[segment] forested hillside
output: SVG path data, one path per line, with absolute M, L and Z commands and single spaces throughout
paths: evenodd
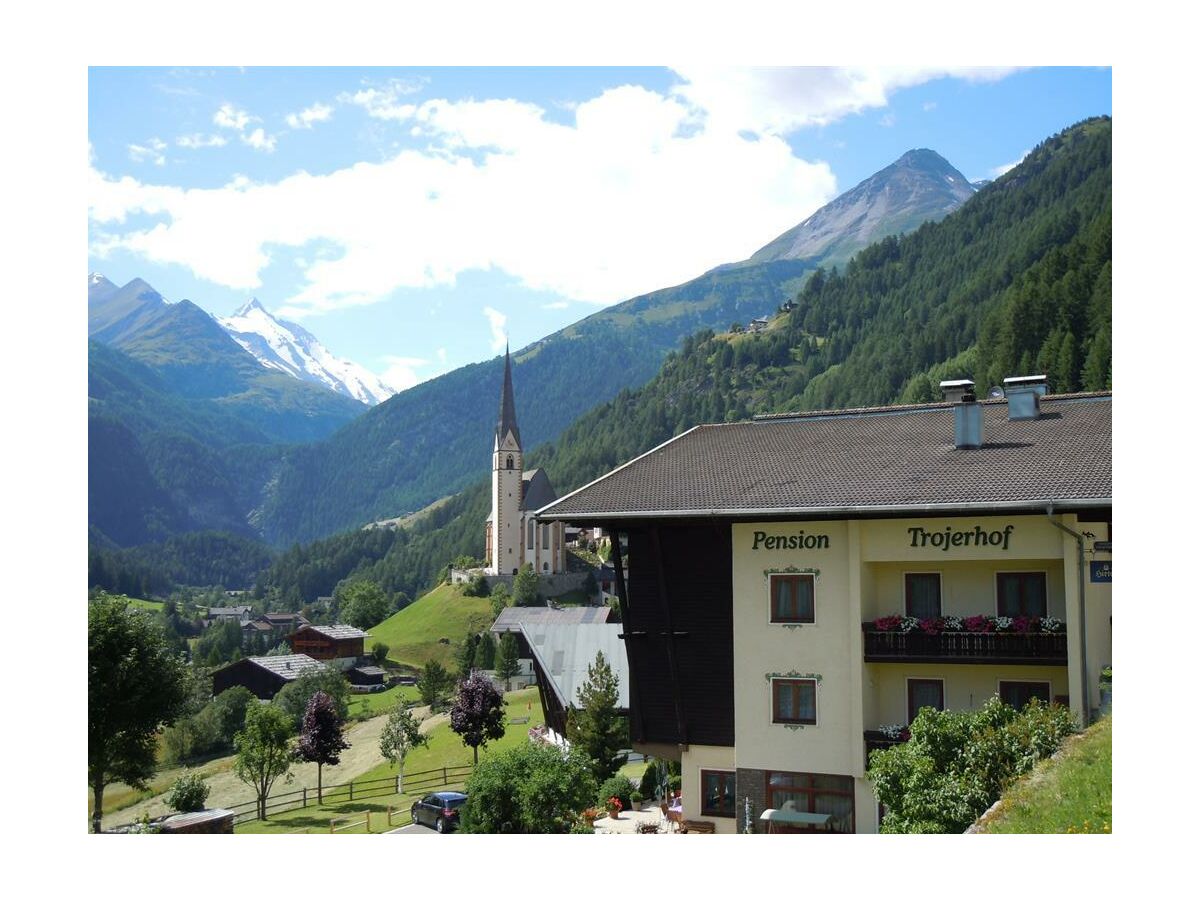
M 889 239 L 861 253 L 843 272 L 817 273 L 799 295 L 797 308 L 759 335 L 704 332 L 688 337 L 680 351 L 669 355 L 659 374 L 639 390 L 625 390 L 577 420 L 554 442 L 527 454 L 526 467 L 545 466 L 560 496 L 697 423 L 743 419 L 756 413 L 932 400 L 937 380 L 972 376 L 982 387 L 1014 374 L 1048 373 L 1052 392 L 1111 388 L 1111 120 L 1087 121 L 1043 143 L 1019 167 L 989 186 L 955 214 L 902 239 Z M 357 531 L 291 550 L 262 579 L 294 602 L 308 601 L 352 572 L 374 578 L 390 589 L 419 594 L 457 554 L 478 556 L 483 550 L 483 521 L 488 511 L 488 481 L 482 479 L 412 528 L 385 539 Z

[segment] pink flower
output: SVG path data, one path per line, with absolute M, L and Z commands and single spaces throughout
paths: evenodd
M 901 621 L 901 617 L 896 615 L 892 615 L 875 619 L 874 623 L 876 631 L 885 632 L 898 630 Z

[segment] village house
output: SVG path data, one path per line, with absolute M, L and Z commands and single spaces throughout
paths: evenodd
M 547 607 L 514 607 L 505 607 L 489 629 L 498 641 L 505 633 L 512 633 L 517 639 L 520 673 L 511 680 L 514 689 L 535 684 L 534 655 L 523 626 L 602 624 L 606 622 L 610 610 L 606 607 L 574 607 L 558 609 Z
M 876 832 L 881 813 L 866 775 L 870 749 L 906 739 L 906 727 L 921 708 L 975 710 L 994 695 L 1017 706 L 1032 698 L 1066 704 L 1086 723 L 1100 704 L 1099 671 L 1111 662 L 1111 393 L 1046 396 L 1043 377 L 1006 379 L 1004 397 L 977 402 L 970 382 L 946 383 L 943 403 L 757 417 L 755 421 L 695 427 L 537 512 L 540 520 L 605 527 L 610 534 L 629 672 L 630 726 L 635 750 L 682 761 L 684 818 L 713 822 L 718 832 L 742 831 L 746 823 L 841 832 Z
M 270 700 L 285 686 L 307 672 L 320 671 L 325 668 L 325 663 L 303 654 L 286 655 L 244 658 L 213 672 L 213 696 L 235 686 L 245 687 L 261 700 Z
M 347 625 L 304 625 L 286 637 L 294 654 L 306 654 L 312 658 L 328 662 L 342 669 L 352 668 L 360 657 L 364 657 L 364 643 L 367 633 L 353 626 Z
M 252 607 L 247 605 L 240 605 L 231 607 L 211 607 L 207 609 L 203 626 L 208 627 L 213 624 L 222 623 L 226 621 L 235 621 L 241 624 L 249 623 L 252 613 Z

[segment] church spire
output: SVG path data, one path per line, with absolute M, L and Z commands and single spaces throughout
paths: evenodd
M 521 445 L 520 434 L 516 419 L 509 350 L 506 343 L 505 367 L 500 409 L 496 432 L 496 439 L 501 442 L 508 431 L 512 433 L 519 449 Z

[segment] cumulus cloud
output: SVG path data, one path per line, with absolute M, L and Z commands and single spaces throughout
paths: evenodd
M 191 135 L 183 135 L 176 138 L 176 144 L 181 147 L 193 149 L 224 146 L 227 142 L 226 138 L 218 134 L 204 135 L 200 133 L 196 133 Z
M 243 134 L 241 137 L 242 142 L 256 150 L 267 152 L 273 152 L 275 148 L 276 138 L 265 134 L 264 130 L 260 127 L 255 129 L 249 134 Z
M 491 307 L 484 307 L 482 311 L 488 320 L 491 333 L 490 347 L 493 352 L 497 352 L 505 347 L 508 341 L 508 337 L 506 329 L 507 316 Z
M 311 129 L 314 123 L 327 121 L 332 117 L 333 107 L 318 102 L 298 113 L 291 113 L 286 116 L 285 120 L 292 129 Z
M 250 116 L 246 111 L 239 109 L 232 104 L 226 103 L 220 106 L 213 118 L 213 122 L 219 127 L 239 131 L 243 131 L 252 121 L 259 121 L 254 117 Z
M 138 163 L 150 160 L 157 166 L 165 166 L 166 158 L 163 152 L 168 145 L 160 139 L 156 137 L 150 139 L 145 145 L 133 144 L 128 145 L 128 153 L 131 160 Z
M 797 158 L 780 132 L 886 102 L 888 92 L 915 79 L 939 77 L 945 70 L 842 74 L 823 70 L 740 70 L 731 76 L 744 93 L 728 92 L 710 70 L 689 73 L 690 84 L 665 94 L 635 86 L 618 87 L 575 105 L 568 121 L 551 121 L 536 104 L 512 100 L 414 101 L 415 84 L 392 82 L 339 99 L 418 137 L 418 144 L 377 162 L 364 162 L 317 176 L 302 171 L 267 184 L 239 178 L 222 187 L 182 189 L 89 169 L 91 251 L 101 256 L 119 248 L 160 264 L 179 263 L 203 279 L 238 290 L 255 290 L 274 253 L 316 242 L 325 252 L 303 252 L 302 283 L 284 305 L 291 319 L 384 300 L 402 288 L 451 287 L 462 272 L 490 269 L 510 276 L 524 287 L 574 301 L 607 305 L 668 284 L 678 284 L 720 263 L 744 258 L 835 196 L 838 185 L 827 163 Z M 217 116 L 266 151 L 275 144 L 243 111 L 226 104 Z M 493 349 L 501 349 L 503 325 L 493 325 Z
M 387 386 L 397 391 L 405 390 L 432 377 L 435 373 L 431 372 L 422 374 L 416 370 L 429 365 L 429 360 L 412 357 L 385 356 L 384 361 L 387 367 L 380 378 Z
M 672 90 L 702 111 L 709 126 L 733 131 L 745 130 L 757 133 L 784 134 L 809 125 L 823 125 L 868 108 L 886 106 L 889 96 L 897 90 L 948 76 L 974 81 L 990 81 L 1005 77 L 1015 69 L 998 67 L 948 68 L 910 67 L 836 68 L 821 67 L 770 68 L 686 67 L 675 70 L 686 81 Z

